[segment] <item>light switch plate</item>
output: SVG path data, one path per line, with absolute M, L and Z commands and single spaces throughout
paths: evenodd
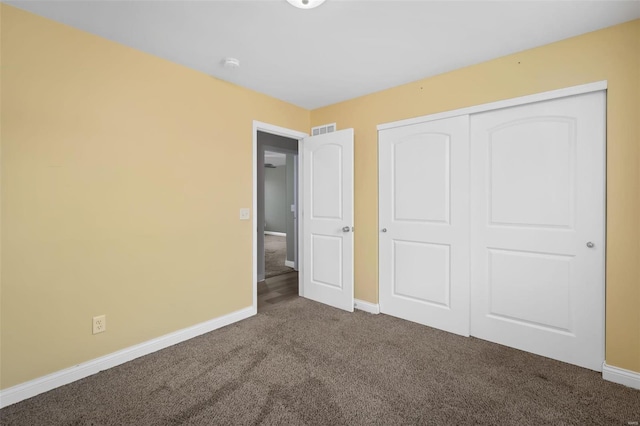
M 250 209 L 248 208 L 241 208 L 240 211 L 240 220 L 249 220 L 250 218 Z

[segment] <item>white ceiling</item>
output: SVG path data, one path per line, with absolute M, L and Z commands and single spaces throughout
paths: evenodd
M 640 1 L 519 1 L 432 1 L 328 0 L 317 9 L 303 10 L 292 7 L 285 0 L 185 1 L 86 1 L 8 1 L 12 5 L 135 48 L 308 109 L 313 109 L 519 51 L 634 19 L 640 18 Z M 220 62 L 229 56 L 239 59 L 242 66 L 236 70 L 225 69 Z

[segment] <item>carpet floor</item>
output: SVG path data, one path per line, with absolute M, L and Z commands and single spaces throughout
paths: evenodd
M 282 236 L 265 235 L 264 245 L 265 253 L 265 278 L 268 278 L 288 273 L 293 271 L 292 268 L 285 266 L 287 248 L 286 247 L 286 237 Z
M 303 298 L 294 298 L 254 317 L 176 345 L 0 410 L 1 423 L 8 425 L 296 425 L 327 425 L 480 424 L 535 425 L 558 424 L 585 425 L 625 425 L 640 420 L 640 391 L 603 381 L 599 373 L 476 339 L 462 337 L 384 315 L 373 315 L 362 312 L 348 313 Z

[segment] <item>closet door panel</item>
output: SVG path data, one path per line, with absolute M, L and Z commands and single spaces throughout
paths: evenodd
M 604 250 L 605 96 L 603 91 L 487 112 L 471 117 L 471 303 L 471 335 L 595 370 L 601 370 L 604 359 Z
M 468 116 L 452 118 L 381 131 L 379 135 L 379 222 L 380 302 L 381 312 L 462 335 L 469 335 L 468 216 Z

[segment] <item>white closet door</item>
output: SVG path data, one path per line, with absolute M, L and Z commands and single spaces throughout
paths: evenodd
M 468 115 L 453 118 L 379 131 L 379 242 L 380 304 L 381 312 L 398 317 L 462 335 L 469 335 L 469 234 Z
M 493 111 L 471 116 L 471 334 L 477 337 L 595 370 L 601 370 L 604 357 L 604 253 L 605 93 L 598 92 Z

